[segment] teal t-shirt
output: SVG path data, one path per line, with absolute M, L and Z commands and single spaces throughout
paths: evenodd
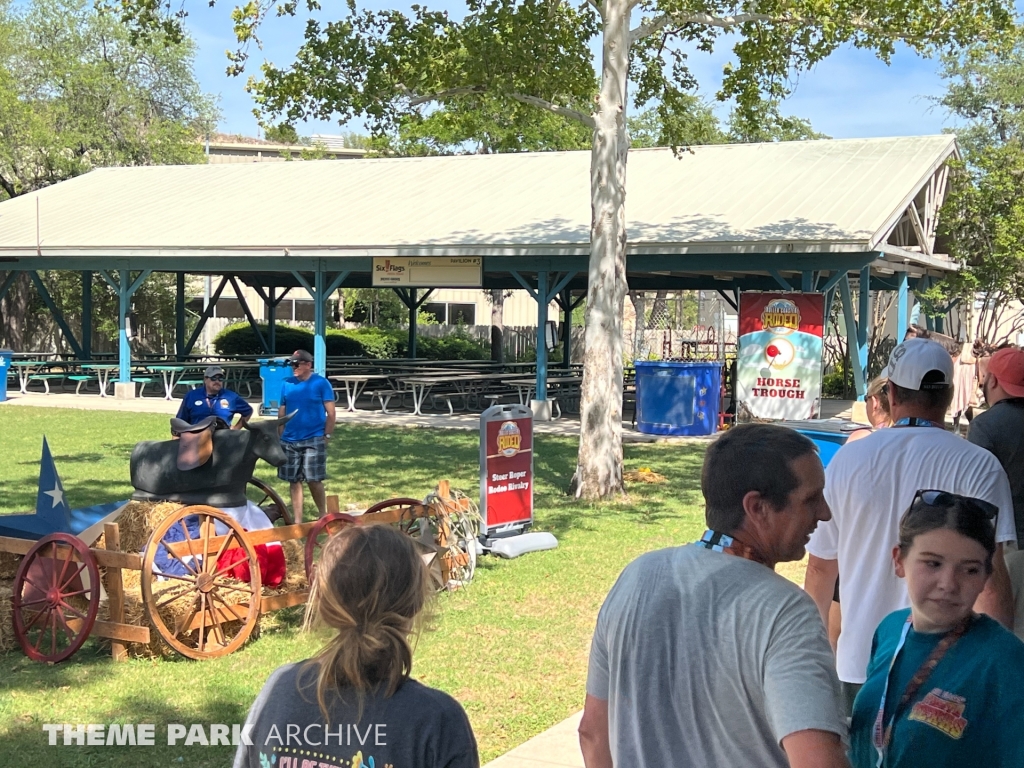
M 986 615 L 975 620 L 968 632 L 951 647 L 895 723 L 883 768 L 1004 768 L 1024 766 L 1024 643 Z M 853 768 L 875 768 L 878 756 L 873 743 L 873 729 L 887 674 L 910 610 L 905 608 L 886 617 L 875 632 L 866 681 L 856 698 L 850 732 L 850 758 Z M 910 631 L 891 672 L 884 722 L 888 722 L 910 680 L 943 636 Z

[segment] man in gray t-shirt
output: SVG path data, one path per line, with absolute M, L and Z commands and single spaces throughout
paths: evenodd
M 579 733 L 587 768 L 640 765 L 691 766 L 844 768 L 847 764 L 842 743 L 846 733 L 831 649 L 813 601 L 799 588 L 773 572 L 775 563 L 800 559 L 814 526 L 831 516 L 823 496 L 824 474 L 813 444 L 804 436 L 780 426 L 752 425 L 735 427 L 709 447 L 701 479 L 709 531 L 695 544 L 648 553 L 627 566 L 609 594 L 599 614 L 591 648 L 586 704 Z

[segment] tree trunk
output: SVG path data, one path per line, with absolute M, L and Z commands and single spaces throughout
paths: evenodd
M 622 463 L 623 314 L 626 289 L 626 258 L 625 190 L 628 142 L 625 123 L 629 36 L 629 5 L 623 0 L 605 0 L 602 6 L 603 28 L 603 56 L 602 83 L 595 118 L 591 173 L 592 219 L 585 330 L 584 370 L 581 400 L 581 428 L 575 489 L 576 497 L 596 500 L 623 492 Z
M 503 316 L 504 290 L 499 288 L 490 290 L 491 318 L 491 360 L 503 364 L 504 360 Z
M 3 345 L 18 352 L 27 351 L 27 345 L 29 333 L 28 320 L 28 311 L 31 299 L 31 295 L 34 290 L 26 273 L 22 271 L 14 280 L 8 292 L 0 304 L 0 329 Z M 6 278 L 6 273 L 2 276 Z

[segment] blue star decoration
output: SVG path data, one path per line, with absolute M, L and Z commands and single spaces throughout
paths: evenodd
M 36 507 L 35 513 L 15 515 L 0 515 L 0 536 L 37 540 L 50 533 L 61 532 L 78 535 L 117 509 L 126 502 L 120 501 L 97 505 L 88 508 L 72 510 L 69 505 L 45 436 L 42 449 Z

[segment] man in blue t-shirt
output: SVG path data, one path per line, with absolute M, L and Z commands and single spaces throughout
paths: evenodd
M 313 356 L 305 350 L 296 350 L 288 363 L 293 369 L 294 375 L 284 380 L 281 394 L 279 415 L 295 414 L 283 427 L 281 442 L 287 456 L 287 462 L 277 470 L 279 478 L 290 483 L 290 493 L 295 523 L 302 523 L 303 497 L 303 481 L 307 484 L 320 516 L 326 513 L 326 498 L 323 482 L 326 478 L 326 443 L 334 432 L 336 414 L 334 392 L 328 381 L 313 371 Z
M 182 401 L 176 416 L 190 424 L 195 424 L 211 415 L 216 416 L 233 429 L 240 429 L 247 423 L 253 412 L 252 408 L 239 394 L 224 388 L 225 375 L 223 368 L 213 365 L 206 368 L 202 385 L 187 392 Z M 240 418 L 232 425 L 236 413 Z

